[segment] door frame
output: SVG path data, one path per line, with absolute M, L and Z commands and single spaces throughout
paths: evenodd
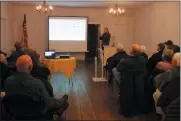
M 88 23 L 88 25 L 93 25 L 97 26 L 97 30 L 98 28 L 97 32 L 98 30 L 97 36 L 96 49 L 96 55 L 97 59 L 100 59 L 100 54 L 97 48 L 100 48 L 100 28 L 101 24 L 93 23 Z

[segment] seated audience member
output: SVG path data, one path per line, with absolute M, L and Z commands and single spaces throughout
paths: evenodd
M 140 45 L 141 49 L 141 55 L 146 59 L 144 60 L 148 61 L 148 55 L 144 52 L 146 51 L 146 47 L 142 45 L 141 47 Z
M 31 73 L 33 77 L 41 79 L 42 78 L 48 80 L 48 78 L 50 74 L 50 70 L 42 63 L 41 63 L 39 59 L 40 57 L 40 55 L 37 55 L 39 58 L 38 57 L 37 59 L 34 63 Z
M 114 71 L 119 72 L 120 76 L 118 80 L 117 80 L 120 85 L 120 108 L 119 113 L 124 115 L 125 116 L 129 116 L 134 115 L 141 114 L 147 110 L 144 103 L 145 101 L 144 88 L 144 81 L 146 70 L 146 61 L 142 55 L 141 57 L 141 49 L 139 45 L 138 44 L 134 44 L 132 47 L 130 54 L 130 56 L 124 59 L 120 60 L 120 61 L 116 68 L 113 69 L 113 73 L 115 77 L 116 76 L 114 72 Z
M 172 60 L 172 64 L 173 68 L 171 70 L 167 71 L 164 73 L 160 74 L 157 76 L 156 76 L 154 80 L 155 80 L 155 84 L 157 85 L 155 85 L 157 89 L 155 93 L 153 95 L 154 101 L 155 99 L 155 104 L 157 104 L 157 100 L 158 100 L 161 94 L 162 91 L 163 93 L 164 88 L 168 83 L 169 85 L 169 82 L 175 79 L 180 78 L 180 53 L 176 53 L 176 55 L 175 53 Z M 162 113 L 161 109 L 158 106 L 157 111 L 157 113 Z
M 124 46 L 121 44 L 117 44 L 116 49 L 117 53 L 107 59 L 107 63 L 106 68 L 108 69 L 109 73 L 109 83 L 110 83 L 113 77 L 112 73 L 112 69 L 117 66 L 117 65 L 120 61 L 120 60 L 129 56 L 127 54 L 124 50 Z
M 119 43 L 118 45 L 117 43 L 116 49 L 117 53 L 107 59 L 107 64 L 108 62 L 107 67 L 109 71 L 112 71 L 113 68 L 117 66 L 117 65 L 120 61 L 122 59 L 128 56 L 126 52 L 124 50 L 124 46 L 123 45 Z
M 175 53 L 180 52 L 180 47 L 177 45 L 173 45 L 173 52 Z
M 157 76 L 158 74 L 163 73 L 166 71 L 170 70 L 171 69 L 172 69 L 171 61 L 172 61 L 173 54 L 174 54 L 172 50 L 168 49 L 165 49 L 162 55 L 162 61 L 158 62 L 155 68 L 152 73 L 152 76 L 153 78 Z
M 48 78 L 50 75 L 50 70 L 42 63 L 41 62 L 39 58 L 38 60 L 34 62 L 37 62 L 33 64 L 33 67 L 31 71 L 31 75 L 36 78 L 41 80 L 44 84 L 50 96 L 53 97 L 53 88 L 48 79 Z M 40 54 L 39 57 L 40 59 Z
M 158 52 L 152 55 L 149 59 L 147 63 L 147 70 L 148 78 L 150 74 L 151 74 L 158 62 L 162 61 L 162 54 L 165 48 L 165 47 L 164 43 L 159 43 L 157 49 Z
M 118 83 L 120 84 L 120 72 L 124 70 L 135 69 L 141 68 L 145 68 L 146 64 L 146 61 L 142 55 L 141 57 L 141 49 L 139 45 L 137 44 L 133 44 L 130 54 L 130 56 L 124 59 L 120 60 L 120 61 L 116 68 L 112 68 L 114 69 L 112 71 L 115 78 Z
M 14 65 L 15 65 L 16 62 L 18 58 L 22 55 L 24 55 L 24 53 L 22 49 L 22 46 L 20 42 L 15 42 L 14 46 L 16 50 L 14 52 L 13 50 L 10 56 L 10 57 L 7 58 L 8 62 L 9 62 Z
M 50 97 L 44 85 L 41 80 L 35 78 L 30 75 L 33 65 L 32 62 L 31 57 L 27 55 L 23 55 L 19 57 L 16 63 L 16 64 L 18 71 L 16 74 L 8 78 L 5 82 L 5 92 L 7 95 L 10 94 L 21 94 L 23 93 L 27 95 L 34 96 L 36 97 L 37 95 L 43 97 L 42 99 L 44 99 L 46 104 L 46 109 L 49 110 L 58 111 L 59 109 L 63 112 L 59 112 L 60 114 L 63 113 L 68 106 L 68 101 L 67 103 L 68 97 L 68 95 L 64 95 L 61 99 L 56 99 L 52 97 Z M 18 109 L 17 110 L 18 112 Z
M 172 51 L 173 47 L 173 42 L 170 40 L 169 40 L 165 42 L 165 44 L 167 48 L 167 49 L 171 49 Z

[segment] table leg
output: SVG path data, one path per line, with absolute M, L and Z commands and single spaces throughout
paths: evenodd
M 69 79 L 69 85 L 71 82 L 73 87 L 73 80 L 71 76 Z
M 74 78 L 76 82 L 75 74 L 74 77 Z
M 72 81 L 72 88 L 73 86 L 73 79 Z
M 70 83 L 70 77 L 69 79 L 69 85 Z

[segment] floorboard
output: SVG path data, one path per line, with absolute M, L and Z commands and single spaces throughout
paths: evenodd
M 78 80 L 77 82 L 78 92 L 80 103 L 82 113 L 83 117 L 83 120 L 97 120 L 93 107 L 93 106 L 88 95 L 87 90 L 86 90 L 83 82 L 81 81 L 83 80 Z
M 71 84 L 67 83 L 66 84 L 67 93 L 69 96 L 69 102 L 70 104 L 68 110 L 66 112 L 66 119 L 69 120 L 82 120 L 82 114 L 81 110 L 80 101 L 78 97 L 78 90 L 75 82 L 73 86 Z

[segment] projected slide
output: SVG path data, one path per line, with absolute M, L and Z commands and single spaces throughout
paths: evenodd
M 50 50 L 54 50 L 57 52 L 86 52 L 87 50 L 87 17 L 49 17 L 49 45 L 48 43 L 49 47 Z
M 86 20 L 70 19 L 50 19 L 49 22 L 49 40 L 53 40 L 57 41 L 59 40 L 80 41 L 85 41 L 86 39 L 86 28 L 87 30 L 86 25 Z

